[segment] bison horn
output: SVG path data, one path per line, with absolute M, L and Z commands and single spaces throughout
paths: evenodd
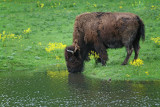
M 78 40 L 75 40 L 74 43 L 75 48 L 74 52 L 76 52 L 77 50 L 81 50 L 80 49 L 78 45 Z
M 67 49 L 67 52 L 69 52 L 73 54 L 74 54 L 74 51 L 70 50 Z

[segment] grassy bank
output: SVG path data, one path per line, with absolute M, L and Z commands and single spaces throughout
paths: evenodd
M 125 66 L 120 65 L 123 61 L 126 55 L 126 52 L 124 48 L 120 49 L 108 49 L 109 60 L 106 67 L 102 67 L 101 65 L 95 65 L 93 60 L 86 62 L 85 67 L 84 73 L 85 75 L 97 78 L 119 80 L 152 80 L 160 78 L 160 45 L 155 43 L 151 38 L 160 37 L 160 1 L 158 0 L 132 0 L 128 1 L 124 0 L 108 0 L 104 1 L 100 0 L 87 0 L 89 1 L 81 0 L 18 0 L 1 0 L 0 3 L 0 67 L 0 71 L 13 71 L 31 69 L 44 68 L 42 67 L 52 68 L 53 65 L 55 69 L 66 69 L 64 57 L 64 52 L 63 48 L 67 45 L 72 45 L 72 37 L 74 20 L 77 15 L 86 12 L 95 12 L 99 11 L 104 12 L 129 12 L 134 13 L 140 16 L 143 20 L 145 24 L 146 35 L 146 39 L 144 43 L 140 43 L 141 47 L 139 57 L 143 61 L 144 65 L 137 67 L 129 64 Z M 133 59 L 134 53 L 133 53 L 130 61 Z

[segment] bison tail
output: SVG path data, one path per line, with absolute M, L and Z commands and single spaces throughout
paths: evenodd
M 138 17 L 139 21 L 138 21 L 140 25 L 139 28 L 139 34 L 141 35 L 142 41 L 145 41 L 145 26 L 142 20 Z

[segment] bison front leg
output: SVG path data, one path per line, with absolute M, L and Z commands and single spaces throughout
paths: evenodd
M 96 66 L 98 63 L 101 63 L 101 59 L 99 58 L 95 59 Z
M 94 45 L 96 51 L 99 55 L 100 59 L 98 60 L 101 61 L 102 65 L 105 66 L 106 64 L 107 59 L 108 60 L 107 52 L 105 46 L 102 44 L 101 44 L 98 43 Z
M 129 59 L 131 55 L 133 50 L 132 46 L 128 47 L 126 47 L 127 53 L 127 55 L 124 61 L 121 65 L 126 65 L 127 64 Z

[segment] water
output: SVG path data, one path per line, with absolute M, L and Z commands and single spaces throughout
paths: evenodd
M 55 106 L 76 106 L 80 107 L 83 106 L 87 107 L 88 106 L 99 106 L 116 107 L 123 106 L 121 107 L 133 106 L 137 107 L 137 106 L 141 107 L 146 106 L 144 107 L 155 106 L 160 106 L 160 81 L 130 82 L 132 81 L 112 81 L 110 82 L 102 80 L 89 78 L 86 77 L 82 74 L 70 74 L 66 71 L 56 71 L 32 72 L 28 71 L 26 72 L 0 72 L 0 107 L 17 106 L 40 106 L 44 107 Z

